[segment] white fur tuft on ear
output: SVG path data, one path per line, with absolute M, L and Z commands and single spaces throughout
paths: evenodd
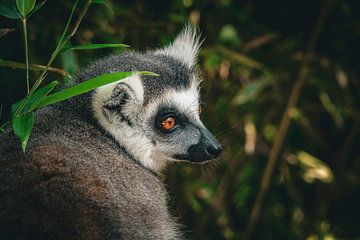
M 144 91 L 142 81 L 139 75 L 135 74 L 131 76 L 113 83 L 105 85 L 96 89 L 92 97 L 92 107 L 94 114 L 97 119 L 101 119 L 103 114 L 103 107 L 105 103 L 110 97 L 111 96 L 113 91 L 117 84 L 121 83 L 125 83 L 126 84 L 134 91 L 136 100 L 138 104 L 142 104 L 144 96 Z
M 185 27 L 175 39 L 173 43 L 166 47 L 155 51 L 155 54 L 162 54 L 166 55 L 171 56 L 179 60 L 188 66 L 191 67 L 195 65 L 198 52 L 202 42 L 199 35 L 198 31 L 193 27 L 189 24 L 185 26 Z

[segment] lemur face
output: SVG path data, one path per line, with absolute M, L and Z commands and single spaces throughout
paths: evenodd
M 160 77 L 134 75 L 122 81 L 99 88 L 94 94 L 92 103 L 95 116 L 102 127 L 113 136 L 126 151 L 146 167 L 156 172 L 161 171 L 166 162 L 182 160 L 200 163 L 218 157 L 221 151 L 221 145 L 203 124 L 199 116 L 201 109 L 199 91 L 199 74 L 195 67 L 195 60 L 200 44 L 194 30 L 187 28 L 175 39 L 174 43 L 167 47 L 162 49 L 145 53 L 126 53 L 114 57 L 114 61 L 118 61 L 119 65 L 124 64 L 131 65 L 132 70 L 145 70 L 157 73 Z
M 170 90 L 163 96 L 162 100 L 158 102 L 151 107 L 152 116 L 148 120 L 148 125 L 153 127 L 154 131 L 152 137 L 155 146 L 159 151 L 170 159 L 175 160 L 186 160 L 198 163 L 203 162 L 218 157 L 221 151 L 221 145 L 207 129 L 201 121 L 199 115 L 201 110 L 201 106 L 199 102 L 199 97 L 196 86 L 191 86 L 187 89 L 178 91 L 174 90 Z

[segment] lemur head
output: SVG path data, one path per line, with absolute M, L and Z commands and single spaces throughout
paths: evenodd
M 195 63 L 200 44 L 199 39 L 193 29 L 186 27 L 178 36 L 172 44 L 164 48 L 144 53 L 124 53 L 113 57 L 113 61 L 130 66 L 132 70 L 143 70 L 155 72 L 160 75 L 159 77 L 134 75 L 116 83 L 107 85 L 96 90 L 93 96 L 92 103 L 95 116 L 101 126 L 113 136 L 125 150 L 143 165 L 156 172 L 160 172 L 168 161 L 184 160 L 199 163 L 218 157 L 221 151 L 221 145 L 203 124 L 199 116 L 201 110 L 199 90 L 199 72 L 195 67 Z

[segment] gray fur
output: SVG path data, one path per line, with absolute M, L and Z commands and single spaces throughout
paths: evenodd
M 122 71 L 150 71 L 158 74 L 162 77 L 146 76 L 141 76 L 145 90 L 144 95 L 145 104 L 158 97 L 167 89 L 171 87 L 172 88 L 179 90 L 188 88 L 190 84 L 190 76 L 196 73 L 195 69 L 189 68 L 180 61 L 169 56 L 157 54 L 157 55 L 150 52 L 144 54 L 136 52 L 126 52 L 120 55 L 114 54 L 98 60 L 79 73 L 78 81 L 84 81 L 99 75 L 106 73 Z
M 11 134 L 1 135 L 2 144 L 0 146 L 0 239 L 179 239 L 178 226 L 167 210 L 167 194 L 164 186 L 158 176 L 140 165 L 115 143 L 112 138 L 97 127 L 74 116 L 70 116 L 61 110 L 48 107 L 37 112 L 36 117 L 37 121 L 29 143 L 26 155 L 22 154 L 18 140 Z
M 159 178 L 159 161 L 174 159 L 184 159 L 196 162 L 204 161 L 219 155 L 221 147 L 200 121 L 198 114 L 198 94 L 194 87 L 197 83 L 196 72 L 189 61 L 182 61 L 182 55 L 172 57 L 175 45 L 167 48 L 172 52 L 142 53 L 128 52 L 117 55 L 112 55 L 96 61 L 80 71 L 75 82 L 81 82 L 105 73 L 123 71 L 152 71 L 158 73 L 161 77 L 142 76 L 140 80 L 143 88 L 143 96 L 139 97 L 133 88 L 125 82 L 116 83 L 109 96 L 101 96 L 102 100 L 94 97 L 97 92 L 90 92 L 56 104 L 43 108 L 36 112 L 36 122 L 25 154 L 22 153 L 19 142 L 10 131 L 0 135 L 0 217 L 0 239 L 181 239 L 180 229 L 174 218 L 169 213 L 167 203 L 167 193 L 164 185 Z M 171 133 L 163 133 L 158 129 L 159 119 L 162 109 L 174 110 L 182 125 Z M 188 105 L 177 104 L 170 99 L 162 101 L 172 93 L 185 92 L 185 96 L 195 97 Z M 187 53 L 196 56 L 190 49 L 199 49 L 195 43 L 183 34 L 177 42 L 184 49 L 183 40 L 190 45 Z M 142 154 L 147 148 L 151 149 L 149 157 L 153 164 L 146 165 L 147 161 L 142 161 Z M 216 147 L 218 151 L 215 155 L 209 153 L 209 146 Z M 173 97 L 181 100 L 182 95 Z

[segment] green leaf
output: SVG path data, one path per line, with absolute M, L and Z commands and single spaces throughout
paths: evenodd
M 252 82 L 246 85 L 245 87 L 241 88 L 233 99 L 232 102 L 232 104 L 236 105 L 240 105 L 245 104 L 256 99 L 256 98 L 264 88 L 266 86 L 270 83 L 269 82 L 267 79 L 261 79 Z
M 0 14 L 8 18 L 13 19 L 17 19 L 21 18 L 21 16 L 17 10 L 15 1 L 11 0 L 3 0 L 5 1 L 1 1 L 0 6 Z
M 113 14 L 114 14 L 112 9 L 110 5 L 109 5 L 107 1 L 103 0 L 92 0 L 92 3 L 97 4 L 104 4 L 113 16 Z
M 29 98 L 23 109 L 19 114 L 19 115 L 28 113 L 32 111 L 37 108 L 40 102 L 55 88 L 58 83 L 57 81 L 54 81 L 50 83 L 34 92 Z M 14 116 L 14 114 L 16 110 L 24 99 L 21 100 L 17 102 L 12 105 L 12 113 Z
M 75 74 L 78 71 L 79 67 L 78 60 L 76 56 L 75 52 L 71 51 L 67 51 L 60 55 L 62 66 L 62 67 L 69 75 L 63 79 L 64 83 L 68 83 L 72 82 L 72 78 L 71 76 Z
M 74 46 L 70 46 L 63 48 L 62 52 L 69 50 L 92 50 L 97 49 L 110 48 L 114 48 L 129 47 L 128 45 L 124 44 L 85 44 L 87 45 Z
M 32 10 L 28 16 L 29 18 L 31 16 L 35 13 L 42 7 L 43 7 L 47 0 L 43 0 L 45 1 L 40 2 L 37 4 L 36 5 L 33 10 Z
M 23 151 L 25 152 L 26 146 L 32 130 L 34 122 L 34 112 L 30 112 L 23 115 L 20 115 L 12 119 L 12 125 L 15 135 L 20 139 Z
M 125 78 L 135 74 L 144 75 L 154 76 L 158 76 L 157 74 L 150 72 L 141 71 L 143 72 L 122 72 L 110 73 L 98 76 L 94 78 L 63 90 L 48 96 L 39 104 L 39 108 L 40 107 L 58 102 L 62 101 L 89 91 L 107 84 L 118 81 Z
M 34 8 L 35 6 L 36 0 L 16 0 L 16 2 L 18 10 L 22 16 L 22 17 L 26 17 Z

